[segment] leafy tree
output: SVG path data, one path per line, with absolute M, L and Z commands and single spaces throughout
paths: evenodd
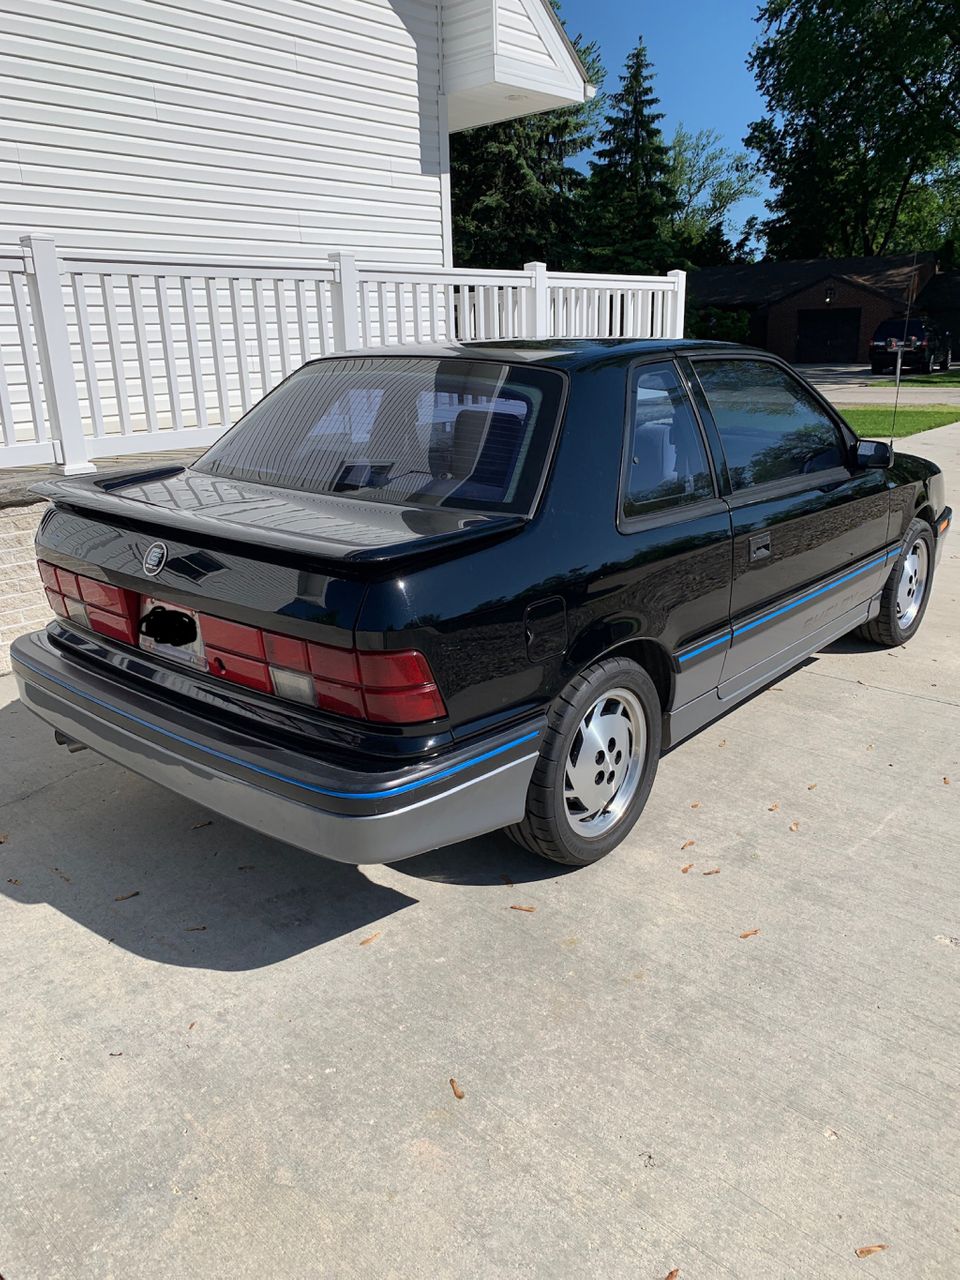
M 917 193 L 960 155 L 960 28 L 955 0 L 765 0 L 758 13 L 765 32 L 748 60 L 767 103 L 766 117 L 752 125 L 746 142 L 757 151 L 776 188 L 765 230 L 770 251 L 781 257 L 883 254 L 899 242 L 898 228 L 910 209 L 920 210 Z
M 697 249 L 702 247 L 708 259 L 730 260 L 734 248 L 725 237 L 727 220 L 731 209 L 740 200 L 757 195 L 758 188 L 755 166 L 746 152 L 732 152 L 723 146 L 720 134 L 710 128 L 692 133 L 679 124 L 669 148 L 669 180 L 676 197 L 678 209 L 671 219 L 672 229 L 691 257 L 698 257 Z
M 527 261 L 544 260 L 555 270 L 572 270 L 578 257 L 579 223 L 578 195 L 585 182 L 584 175 L 569 162 L 592 146 L 603 104 L 600 93 L 590 102 L 460 132 L 451 137 L 451 179 L 454 261 L 462 267 L 518 269 Z M 598 46 L 577 36 L 573 41 L 590 82 L 599 89 L 604 77 Z
M 612 96 L 599 137 L 600 145 L 590 165 L 590 176 L 584 197 L 586 257 L 590 267 L 603 271 L 641 274 L 675 265 L 676 252 L 669 235 L 670 220 L 677 216 L 680 206 L 671 181 L 670 155 L 658 125 L 664 115 L 656 109 L 660 102 L 653 92 L 651 66 L 642 39 L 626 60 L 619 91 Z

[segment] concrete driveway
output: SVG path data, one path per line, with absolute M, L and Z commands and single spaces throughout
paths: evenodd
M 957 999 L 960 958 L 960 540 L 948 543 L 923 631 L 907 649 L 884 653 L 851 640 L 836 645 L 664 759 L 648 811 L 624 848 L 593 869 L 565 874 L 495 837 L 365 872 L 323 862 L 219 820 L 87 753 L 68 755 L 3 685 L 0 832 L 0 946 L 4 1032 L 0 1046 L 0 1271 L 7 1280 L 115 1280 L 517 1277 L 680 1280 L 879 1277 L 953 1280 L 960 1272 Z M 910 441 L 947 469 L 955 504 L 960 489 L 960 426 Z M 856 1249 L 889 1246 L 860 1261 Z
M 851 365 L 796 365 L 798 371 L 817 387 L 835 405 L 893 405 L 895 396 L 892 375 L 873 375 L 867 365 L 855 364 Z M 960 386 L 945 385 L 937 372 L 925 377 L 912 371 L 905 371 L 904 377 L 912 380 L 901 383 L 899 405 L 960 405 Z M 950 372 L 956 372 L 956 364 Z

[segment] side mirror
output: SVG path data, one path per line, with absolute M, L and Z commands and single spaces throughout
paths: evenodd
M 857 468 L 864 469 L 889 469 L 894 463 L 894 451 L 889 443 L 869 440 L 858 440 L 855 450 L 855 460 Z

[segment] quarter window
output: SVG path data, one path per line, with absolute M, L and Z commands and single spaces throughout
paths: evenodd
M 640 366 L 633 374 L 629 443 L 630 449 L 623 506 L 624 516 L 632 517 L 713 497 L 713 483 L 701 434 L 689 401 L 679 382 L 675 367 L 669 362 Z
M 839 430 L 798 379 L 777 365 L 761 360 L 697 361 L 696 370 L 720 436 L 733 490 L 842 467 L 845 453 Z

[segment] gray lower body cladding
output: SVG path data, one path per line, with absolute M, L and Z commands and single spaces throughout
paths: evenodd
M 173 791 L 258 831 L 324 857 L 355 864 L 396 861 L 433 848 L 473 837 L 521 820 L 544 723 L 542 716 L 431 761 L 429 767 L 372 774 L 330 766 L 219 727 L 208 720 L 178 711 L 64 657 L 41 632 L 16 640 L 10 653 L 22 703 L 65 736 Z

